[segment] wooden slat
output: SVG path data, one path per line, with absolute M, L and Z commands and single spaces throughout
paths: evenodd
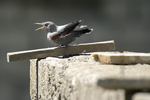
M 62 56 L 64 52 L 65 48 L 64 47 L 60 48 L 56 47 L 51 47 L 53 48 L 47 48 L 41 49 L 31 50 L 23 51 L 13 52 L 7 53 L 7 60 L 8 62 L 21 61 L 26 60 L 39 58 L 43 58 L 51 56 Z M 107 51 L 111 50 L 115 50 L 115 47 L 114 40 L 112 40 L 110 41 L 99 42 L 91 43 L 80 44 L 76 46 L 69 46 L 67 49 L 65 54 L 67 55 L 70 54 L 78 54 L 84 52 L 88 53 L 89 52 Z
M 118 52 L 105 52 L 93 53 L 92 55 L 96 61 L 98 61 L 102 63 L 113 64 L 134 64 L 141 63 L 150 64 L 150 53 L 145 53 L 129 52 L 126 51 L 122 53 Z

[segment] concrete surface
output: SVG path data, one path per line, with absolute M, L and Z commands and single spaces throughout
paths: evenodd
M 145 64 L 141 65 L 142 64 L 130 65 L 112 65 L 102 64 L 98 62 L 95 62 L 93 58 L 89 55 L 79 55 L 81 56 L 76 56 L 68 58 L 63 59 L 61 58 L 47 57 L 49 58 L 39 60 L 37 64 L 36 59 L 30 60 L 31 64 L 30 65 L 30 95 L 32 100 L 35 100 L 37 91 L 36 86 L 36 66 L 38 66 L 38 94 L 39 100 L 125 100 L 125 89 L 123 88 L 112 88 L 110 89 L 102 86 L 98 83 L 101 81 L 105 82 L 105 79 L 118 80 L 138 80 L 142 79 L 149 80 L 146 82 L 149 82 L 150 73 L 150 65 Z M 126 81 L 123 82 L 128 86 L 131 86 Z M 136 84 L 134 85 L 139 85 L 138 87 L 142 84 Z M 149 89 L 149 85 L 147 85 L 148 87 Z M 129 88 L 132 89 L 132 87 Z M 150 83 L 145 83 L 148 84 Z M 141 88 L 142 90 L 142 85 Z
M 132 99 L 135 100 L 150 100 L 150 93 L 146 93 L 141 92 L 137 93 L 135 95 L 134 94 Z

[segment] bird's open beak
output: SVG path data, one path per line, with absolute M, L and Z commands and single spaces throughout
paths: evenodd
M 40 29 L 44 29 L 46 27 L 44 26 L 41 27 L 36 29 L 35 31 L 39 30 Z
M 35 31 L 39 30 L 40 29 L 44 29 L 45 27 L 42 23 L 35 23 L 33 24 L 43 25 L 42 27 L 36 29 Z

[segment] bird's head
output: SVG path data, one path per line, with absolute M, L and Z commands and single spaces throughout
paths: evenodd
M 47 22 L 37 23 L 34 24 L 43 25 L 42 27 L 36 29 L 35 31 L 40 30 L 38 29 L 42 29 L 48 31 L 50 30 L 51 26 L 55 26 L 56 25 L 52 22 L 48 21 Z

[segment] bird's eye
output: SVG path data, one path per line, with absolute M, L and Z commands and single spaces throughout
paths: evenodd
M 45 26 L 48 26 L 48 24 L 45 24 Z

